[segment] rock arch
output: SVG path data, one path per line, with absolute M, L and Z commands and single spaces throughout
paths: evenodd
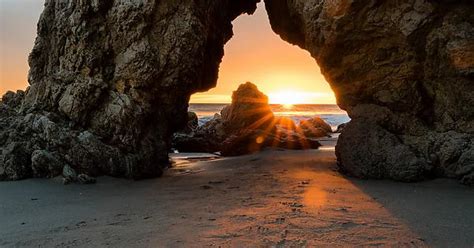
M 266 0 L 268 11 L 273 28 L 284 39 L 309 51 L 320 64 L 323 73 L 336 93 L 339 106 L 347 111 L 353 120 L 341 136 L 336 149 L 340 168 L 350 174 L 366 178 L 388 178 L 405 181 L 418 180 L 435 175 L 461 178 L 466 183 L 473 184 L 474 124 L 474 59 L 474 4 L 467 1 L 360 1 L 344 0 L 332 1 Z
M 71 1 L 47 0 L 38 25 L 38 36 L 30 58 L 29 90 L 5 95 L 1 104 L 0 135 L 2 154 L 0 158 L 0 179 L 19 179 L 34 176 L 54 176 L 66 163 L 80 172 L 95 175 L 103 174 L 133 178 L 158 177 L 166 165 L 170 136 L 186 119 L 187 104 L 191 93 L 215 86 L 219 64 L 223 55 L 223 46 L 232 36 L 232 20 L 242 13 L 253 13 L 259 0 L 205 0 Z M 308 50 L 319 63 L 323 73 L 336 93 L 339 105 L 349 113 L 353 120 L 340 139 L 337 150 L 340 167 L 352 175 L 370 178 L 388 178 L 407 181 L 417 180 L 434 175 L 460 178 L 466 183 L 474 183 L 474 86 L 473 82 L 474 58 L 474 5 L 468 1 L 382 1 L 265 0 L 273 30 L 285 40 Z

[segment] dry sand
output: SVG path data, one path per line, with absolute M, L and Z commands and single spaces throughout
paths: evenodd
M 30 180 L 0 183 L 0 247 L 298 247 L 381 246 L 404 247 L 474 247 L 474 189 L 460 185 L 455 181 L 443 179 L 419 183 L 406 184 L 387 181 L 365 181 L 345 177 L 336 172 L 334 149 L 334 140 L 329 140 L 321 150 L 295 151 L 267 151 L 253 155 L 207 161 L 192 161 L 180 160 L 175 168 L 169 170 L 163 178 L 136 182 L 105 177 L 99 179 L 97 185 L 73 185 L 63 186 L 54 180 Z

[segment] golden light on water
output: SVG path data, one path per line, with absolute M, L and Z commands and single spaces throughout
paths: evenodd
M 316 94 L 314 94 L 289 90 L 284 91 L 274 92 L 268 94 L 269 98 L 269 102 L 272 104 L 280 104 L 284 106 L 285 108 L 290 107 L 291 109 L 292 105 L 299 104 L 310 103 L 314 101 L 314 102 L 318 101 L 315 99 L 317 98 Z
M 284 90 L 273 92 L 268 93 L 269 99 L 270 104 L 281 104 L 284 108 L 288 109 L 292 109 L 294 105 L 301 104 L 319 104 L 324 103 L 331 102 L 331 98 L 335 96 L 331 93 L 315 92 L 309 92 L 293 90 L 287 89 L 289 90 Z
M 290 110 L 293 109 L 294 105 L 292 104 L 283 104 L 283 108 L 288 109 L 286 110 Z

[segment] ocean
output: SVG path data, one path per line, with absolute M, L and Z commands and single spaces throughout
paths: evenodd
M 291 118 L 297 123 L 302 120 L 311 118 L 315 116 L 318 116 L 326 121 L 335 130 L 338 125 L 348 122 L 350 119 L 346 112 L 340 109 L 337 105 L 319 104 L 300 104 L 289 106 L 276 104 L 272 104 L 271 107 L 276 116 L 282 116 Z M 212 119 L 215 114 L 220 112 L 227 104 L 190 104 L 189 111 L 194 112 L 199 116 L 199 124 L 202 125 L 211 119 Z

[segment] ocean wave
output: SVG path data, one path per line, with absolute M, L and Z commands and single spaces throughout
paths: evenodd
M 304 105 L 297 105 L 291 106 L 291 110 L 281 105 L 271 105 L 273 111 L 275 116 L 286 117 L 290 118 L 298 124 L 301 120 L 309 119 L 318 116 L 327 122 L 335 130 L 339 125 L 350 121 L 350 118 L 345 111 L 342 110 L 336 105 L 303 104 Z M 203 125 L 212 119 L 216 113 L 219 113 L 228 104 L 191 104 L 188 110 L 194 112 L 198 115 L 199 121 L 199 125 Z

